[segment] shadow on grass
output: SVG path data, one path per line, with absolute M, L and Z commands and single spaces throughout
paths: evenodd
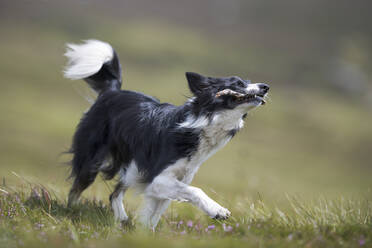
M 90 201 L 86 199 L 70 207 L 68 207 L 66 202 L 57 199 L 53 199 L 49 191 L 43 187 L 33 187 L 29 196 L 25 196 L 24 205 L 31 210 L 40 209 L 51 218 L 56 219 L 70 219 L 72 223 L 76 224 L 81 223 L 90 223 L 96 226 L 106 227 L 119 226 L 119 225 L 126 231 L 131 231 L 135 229 L 135 226 L 132 221 L 133 216 L 128 216 L 130 217 L 128 221 L 124 223 L 119 223 L 114 217 L 110 207 L 101 201 L 95 201 L 97 200 Z

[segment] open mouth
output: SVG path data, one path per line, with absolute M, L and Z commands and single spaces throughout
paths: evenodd
M 261 94 L 246 94 L 248 95 L 244 95 L 240 97 L 238 97 L 235 99 L 239 102 L 243 102 L 241 103 L 246 102 L 257 101 L 261 102 L 262 105 L 266 104 L 266 102 L 264 98 L 265 96 Z
M 235 97 L 235 100 L 239 102 L 240 103 L 246 103 L 256 101 L 260 102 L 262 106 L 263 105 L 266 104 L 265 97 L 266 94 L 244 94 L 234 91 L 230 89 L 227 89 L 217 92 L 216 96 L 217 98 L 222 96 L 227 95 Z

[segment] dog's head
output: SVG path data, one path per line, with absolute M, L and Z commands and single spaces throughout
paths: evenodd
M 191 91 L 195 96 L 197 102 L 212 111 L 227 109 L 239 109 L 243 112 L 247 112 L 251 109 L 265 104 L 265 98 L 269 90 L 269 85 L 262 83 L 257 83 L 253 84 L 248 80 L 244 80 L 236 76 L 219 78 L 212 77 L 208 77 L 192 72 L 186 72 L 186 77 Z

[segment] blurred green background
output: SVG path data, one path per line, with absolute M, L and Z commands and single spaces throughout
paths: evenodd
M 46 185 L 62 195 L 66 195 L 70 182 L 66 181 L 69 169 L 62 164 L 69 160 L 69 155 L 60 155 L 68 149 L 76 125 L 89 104 L 81 95 L 89 94 L 85 83 L 63 79 L 62 72 L 66 60 L 63 56 L 65 43 L 94 38 L 110 42 L 118 53 L 123 67 L 123 88 L 142 92 L 176 104 L 181 104 L 190 96 L 184 75 L 184 71 L 193 71 L 212 76 L 236 75 L 257 82 L 267 82 L 272 86 L 269 103 L 250 114 L 242 131 L 223 149 L 203 165 L 192 183 L 200 186 L 214 198 L 221 198 L 228 203 L 235 199 L 262 197 L 266 200 L 280 204 L 287 194 L 294 194 L 306 199 L 313 199 L 322 196 L 370 196 L 372 168 L 371 158 L 372 146 L 372 18 L 370 12 L 372 5 L 370 1 L 351 2 L 346 0 L 315 1 L 205 0 L 174 1 L 170 0 L 152 1 L 85 0 L 73 1 L 0 1 L 0 176 L 6 184 L 17 185 L 19 180 L 12 171 L 33 182 Z M 99 180 L 83 195 L 107 201 L 111 183 L 106 185 Z

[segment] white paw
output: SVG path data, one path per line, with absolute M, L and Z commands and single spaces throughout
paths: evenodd
M 222 220 L 228 219 L 230 217 L 231 213 L 229 210 L 219 205 L 216 205 L 211 212 L 210 216 L 215 219 Z

